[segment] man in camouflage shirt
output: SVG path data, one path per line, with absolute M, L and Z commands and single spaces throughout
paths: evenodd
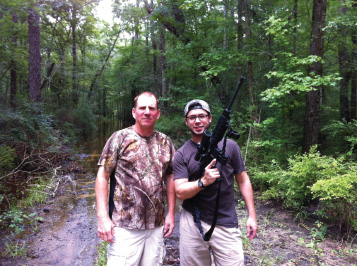
M 150 92 L 145 92 L 136 97 L 132 111 L 133 116 L 136 120 L 135 125 L 116 132 L 109 138 L 103 150 L 98 164 L 99 168 L 96 181 L 96 192 L 98 223 L 98 236 L 109 243 L 108 250 L 108 265 L 161 265 L 165 254 L 163 238 L 170 236 L 174 228 L 174 219 L 175 197 L 173 178 L 173 169 L 172 165 L 174 152 L 174 147 L 169 137 L 155 130 L 154 126 L 160 115 L 157 97 Z M 109 210 L 111 214 L 109 217 L 107 204 L 108 192 L 108 182 L 114 170 L 113 180 L 115 184 L 111 189 L 111 198 L 113 202 L 113 210 Z M 164 193 L 167 192 L 168 212 L 165 219 Z

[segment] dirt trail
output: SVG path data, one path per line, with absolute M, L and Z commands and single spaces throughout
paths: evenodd
M 84 265 L 93 265 L 96 258 L 96 245 L 100 242 L 96 235 L 96 216 L 94 207 L 94 182 L 88 182 L 86 178 L 82 179 L 77 177 L 76 182 L 77 186 L 73 189 L 71 184 L 67 184 L 63 191 L 48 203 L 40 206 L 37 211 L 44 219 L 43 223 L 38 226 L 38 232 L 29 237 L 27 245 L 27 259 L 3 261 L 0 265 Z

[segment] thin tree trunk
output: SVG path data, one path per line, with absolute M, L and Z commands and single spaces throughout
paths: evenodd
M 346 45 L 346 31 L 344 26 L 340 24 L 339 32 L 339 36 L 342 38 L 338 46 L 338 50 L 339 72 L 342 78 L 340 81 L 340 116 L 341 120 L 350 121 L 349 102 L 348 95 L 349 97 L 349 82 L 351 77 L 351 73 L 349 69 L 350 63 L 350 57 Z M 339 9 L 339 15 L 342 17 L 346 15 L 346 9 L 343 5 L 346 1 L 342 0 L 342 5 Z
M 50 66 L 48 70 L 47 69 L 47 74 L 45 79 L 43 81 L 41 85 L 41 89 L 40 87 L 41 90 L 46 87 L 49 83 L 51 76 L 55 66 L 55 65 L 54 61 Z
M 91 83 L 90 88 L 88 94 L 88 101 L 90 101 L 92 93 L 94 89 L 94 87 L 96 83 L 97 78 L 101 76 L 104 69 L 110 57 L 111 53 L 112 53 L 119 38 L 121 31 L 119 31 L 116 37 L 116 38 L 113 43 L 111 48 L 108 53 L 106 58 L 101 68 L 95 75 Z
M 223 45 L 223 49 L 225 49 L 227 45 L 227 38 L 226 25 L 224 26 Z M 227 20 L 227 5 L 228 5 L 227 1 L 224 1 L 223 4 L 224 18 L 226 22 Z
M 303 144 L 302 151 L 306 153 L 310 150 L 311 146 L 318 144 L 319 140 L 320 105 L 321 86 L 316 86 L 315 90 L 311 91 L 306 94 L 306 101 L 305 116 L 304 131 Z M 323 29 L 325 25 L 326 16 L 327 0 L 314 0 L 313 4 L 312 27 L 311 36 L 310 51 L 310 55 L 314 55 L 318 56 L 322 59 L 324 52 L 324 34 Z M 313 63 L 309 69 L 309 73 L 321 76 L 323 72 L 322 64 L 321 59 L 319 62 Z
M 157 63 L 157 43 L 155 37 L 154 26 L 154 22 L 152 21 L 150 21 L 150 26 L 151 38 L 153 53 L 153 60 L 152 64 L 153 70 L 153 93 L 156 95 L 158 95 L 158 82 Z M 151 7 L 153 7 L 153 1 L 151 0 Z
M 41 102 L 41 89 L 40 91 L 41 83 L 41 50 L 40 27 L 40 20 L 39 16 L 31 6 L 28 10 L 28 21 L 29 43 L 29 97 L 30 101 L 35 102 Z
M 167 92 L 166 73 L 166 57 L 165 52 L 166 54 L 166 49 L 165 44 L 166 46 L 165 37 L 165 28 L 161 27 L 160 32 L 161 33 L 160 40 L 161 60 L 161 68 L 162 76 L 161 74 L 162 84 L 162 96 L 165 100 L 163 101 L 162 110 L 161 110 L 163 115 L 166 117 L 167 117 L 168 111 L 168 103 L 166 100 L 167 96 Z
M 357 72 L 354 70 L 352 70 L 351 77 L 351 119 L 356 119 L 357 117 Z M 357 52 L 357 30 L 355 29 L 354 29 L 351 36 L 353 45 L 352 56 L 351 60 L 352 64 L 352 66 L 356 66 L 357 62 L 356 58 Z
M 255 85 L 254 78 L 253 66 L 253 62 L 249 59 L 246 65 L 247 74 L 247 78 L 249 90 L 249 107 L 251 120 L 257 123 L 259 123 L 259 119 L 256 110 L 254 98 L 254 89 Z M 251 38 L 251 33 L 250 18 L 248 8 L 246 1 L 241 1 L 244 6 L 245 23 L 246 27 L 246 39 L 248 44 Z M 258 139 L 259 133 L 258 128 L 254 127 L 252 131 L 252 135 L 254 139 Z M 250 52 L 249 52 L 249 56 L 251 57 L 254 55 Z M 251 49 L 249 44 L 248 46 L 248 52 Z
M 294 25 L 293 32 L 293 45 L 292 52 L 294 56 L 296 53 L 297 34 L 297 28 L 298 22 L 297 18 L 298 10 L 298 0 L 294 0 L 294 5 L 292 14 L 293 16 L 293 21 Z
M 17 66 L 15 60 L 12 59 L 11 62 L 10 81 L 10 105 L 12 109 L 16 109 L 16 102 L 15 98 L 17 93 Z M 12 16 L 12 22 L 16 24 L 17 24 L 18 20 L 18 16 L 17 13 L 13 13 Z M 14 35 L 13 40 L 13 44 L 16 49 L 17 45 L 17 31 Z
M 75 105 L 79 104 L 78 103 L 78 97 L 77 78 L 77 42 L 76 30 L 77 20 L 77 12 L 76 8 L 77 8 L 75 4 L 73 4 L 72 9 L 72 18 L 71 22 L 72 38 L 72 58 L 73 62 L 72 75 L 72 100 Z
M 146 43 L 146 47 L 145 51 L 146 55 L 146 72 L 147 86 L 149 86 L 150 74 L 150 66 L 149 49 L 149 39 L 147 33 L 145 37 Z M 147 22 L 146 25 L 147 27 Z

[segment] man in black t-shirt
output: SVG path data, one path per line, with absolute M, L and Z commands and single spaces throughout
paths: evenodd
M 239 147 L 233 140 L 227 140 L 225 151 L 229 158 L 227 164 L 223 166 L 217 163 L 217 168 L 213 167 L 217 160 L 212 161 L 206 168 L 203 176 L 199 179 L 200 175 L 198 162 L 194 158 L 197 152 L 197 143 L 201 142 L 204 130 L 209 128 L 212 118 L 209 106 L 204 100 L 193 100 L 187 104 L 184 111 L 186 124 L 191 132 L 191 137 L 175 154 L 173 163 L 176 194 L 179 199 L 183 200 L 180 222 L 180 262 L 182 266 L 207 265 L 214 263 L 218 265 L 244 265 L 244 258 L 241 237 L 235 208 L 234 191 L 234 180 L 235 178 L 248 209 L 247 232 L 247 238 L 252 239 L 256 236 L 257 225 L 252 188 Z M 194 207 L 197 207 L 200 213 L 200 218 L 203 230 L 207 232 L 211 226 L 215 210 L 218 185 L 216 179 L 221 177 L 221 193 L 216 226 L 210 240 L 205 242 L 200 233 L 196 220 Z M 218 148 L 222 149 L 223 141 L 218 144 Z

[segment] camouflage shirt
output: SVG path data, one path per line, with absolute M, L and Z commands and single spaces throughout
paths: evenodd
M 101 155 L 98 165 L 104 166 L 105 170 L 110 173 L 115 169 L 115 174 L 116 184 L 114 194 L 114 208 L 112 219 L 115 226 L 130 229 L 150 229 L 158 227 L 164 224 L 165 213 L 164 198 L 166 191 L 164 185 L 164 180 L 167 175 L 173 174 L 173 168 L 172 163 L 175 150 L 170 138 L 163 134 L 155 130 L 152 136 L 148 137 L 144 137 L 140 135 L 134 130 L 133 126 L 116 132 L 108 139 Z

